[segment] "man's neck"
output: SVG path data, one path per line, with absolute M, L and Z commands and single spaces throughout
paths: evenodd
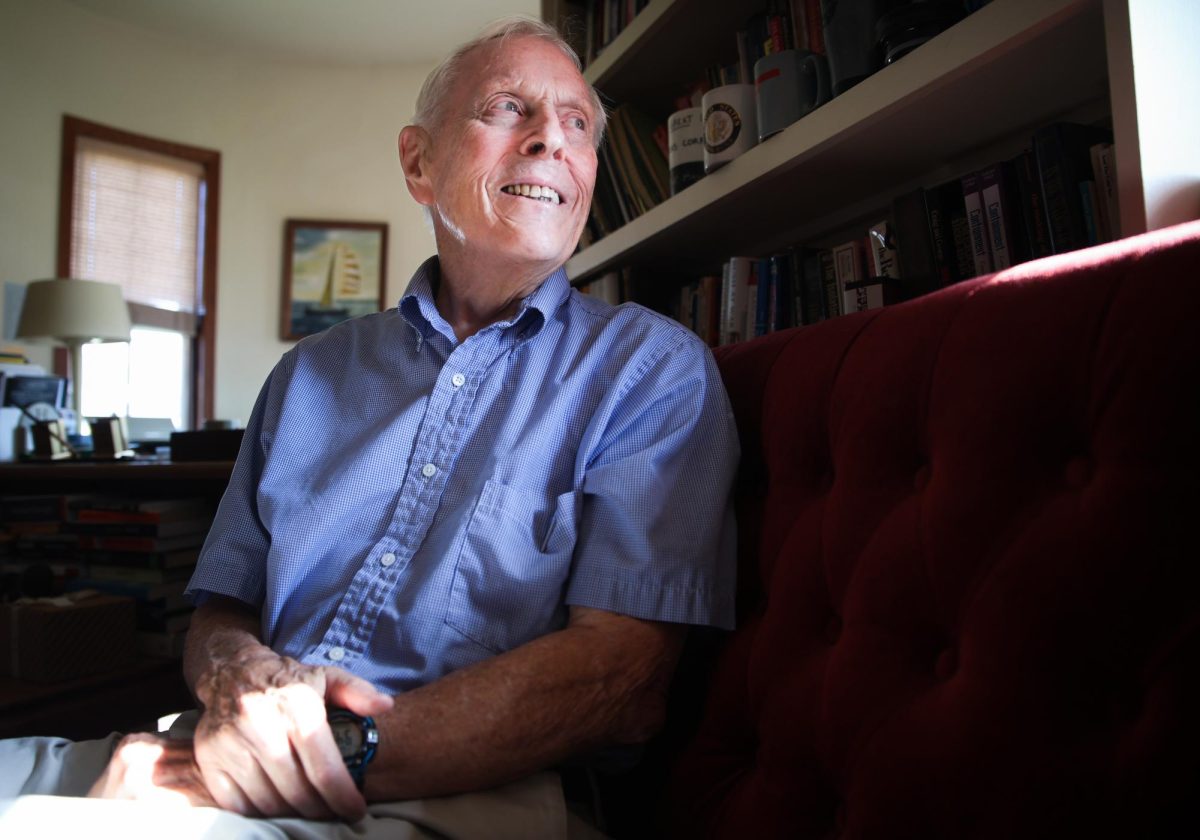
M 515 315 L 522 300 L 534 291 L 555 269 L 544 264 L 535 265 L 473 256 L 458 249 L 439 247 L 439 278 L 434 299 L 438 310 L 454 331 L 459 343 L 493 323 L 508 319 Z

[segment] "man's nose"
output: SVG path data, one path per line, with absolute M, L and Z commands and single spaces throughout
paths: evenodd
M 556 113 L 551 108 L 539 113 L 535 119 L 531 121 L 529 132 L 522 145 L 522 152 L 529 155 L 555 158 L 559 156 L 565 144 L 565 136 Z

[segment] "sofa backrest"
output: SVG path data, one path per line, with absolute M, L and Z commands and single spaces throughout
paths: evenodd
M 742 435 L 743 459 L 738 491 L 740 557 L 739 628 L 717 656 L 699 728 L 675 765 L 666 807 L 668 825 L 684 837 L 959 837 L 1074 836 L 1168 825 L 1196 802 L 1200 746 L 1200 229 L 1197 223 L 1030 263 L 903 304 L 772 335 L 717 351 Z

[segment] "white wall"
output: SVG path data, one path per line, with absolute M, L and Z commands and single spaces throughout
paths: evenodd
M 281 264 L 284 219 L 301 217 L 388 222 L 387 301 L 394 304 L 415 268 L 434 248 L 418 206 L 408 196 L 396 156 L 396 135 L 412 114 L 417 91 L 430 65 L 397 65 L 361 68 L 284 64 L 190 44 L 98 16 L 61 0 L 0 0 L 0 281 L 26 281 L 55 275 L 61 129 L 63 113 L 159 138 L 219 150 L 222 155 L 217 321 L 215 416 L 246 419 L 263 379 L 289 344 L 279 340 Z M 49 351 L 31 347 L 33 359 L 48 365 Z

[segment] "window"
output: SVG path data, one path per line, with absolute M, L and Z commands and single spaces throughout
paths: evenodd
M 85 416 L 170 417 L 177 428 L 189 428 L 212 413 L 216 283 L 216 210 L 219 182 L 220 153 L 145 137 L 66 116 L 64 120 L 58 275 L 120 284 L 134 325 L 129 343 L 85 345 L 82 368 L 77 377 Z

